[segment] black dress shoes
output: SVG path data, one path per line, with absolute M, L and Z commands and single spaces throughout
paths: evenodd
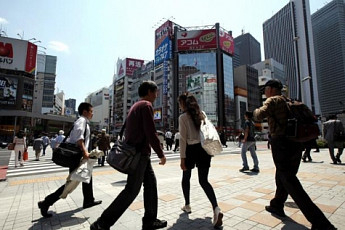
M 271 206 L 265 206 L 266 211 L 267 211 L 277 216 L 278 216 L 282 218 L 287 216 L 286 215 L 283 209 L 279 209 L 275 207 Z
M 100 204 L 103 202 L 100 200 L 94 200 L 93 202 L 89 203 L 84 203 L 83 206 L 84 209 L 89 208 Z
M 156 220 L 152 221 L 154 222 L 148 223 L 143 223 L 142 230 L 153 230 L 163 228 L 167 226 L 167 221 L 163 220 L 156 219 Z
M 38 206 L 40 210 L 42 216 L 48 218 L 52 217 L 52 214 L 48 213 L 49 206 L 45 205 L 43 201 L 39 201 L 41 202 L 38 202 Z
M 95 221 L 94 223 L 90 225 L 90 230 L 110 230 L 110 228 L 105 228 L 101 226 L 100 225 L 98 222 L 99 221 Z

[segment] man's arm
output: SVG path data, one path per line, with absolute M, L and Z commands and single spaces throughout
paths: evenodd
M 77 144 L 81 150 L 83 155 L 83 158 L 87 159 L 89 158 L 89 154 L 88 151 L 85 146 L 84 141 L 85 140 L 81 139 L 77 141 Z

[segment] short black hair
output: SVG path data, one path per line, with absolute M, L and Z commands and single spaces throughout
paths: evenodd
M 249 119 L 252 119 L 253 115 L 253 112 L 249 111 L 246 111 L 245 114 Z
M 149 90 L 150 91 L 153 92 L 157 90 L 157 84 L 153 81 L 150 80 L 142 82 L 138 89 L 138 93 L 140 97 L 144 97 L 144 96 L 148 95 Z
M 82 115 L 84 110 L 89 111 L 91 111 L 89 110 L 93 107 L 90 103 L 84 102 L 82 102 L 78 107 L 78 114 L 81 116 Z
M 281 82 L 277 79 L 272 79 L 266 82 L 265 87 L 268 86 L 273 87 L 271 88 L 276 88 L 280 90 L 284 87 L 283 86 Z

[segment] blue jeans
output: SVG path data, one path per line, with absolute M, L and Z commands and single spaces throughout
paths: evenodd
M 246 152 L 249 150 L 253 159 L 254 165 L 254 169 L 259 169 L 258 164 L 259 164 L 257 156 L 255 150 L 255 141 L 251 142 L 252 141 L 248 141 L 243 143 L 242 142 L 241 155 L 243 163 L 243 167 L 245 168 L 249 168 L 247 159 Z
M 104 228 L 110 228 L 121 216 L 135 199 L 139 193 L 143 183 L 144 191 L 144 207 L 145 211 L 143 219 L 143 223 L 149 223 L 154 221 L 157 217 L 158 202 L 157 187 L 156 179 L 151 163 L 150 157 L 146 155 L 142 155 L 140 159 L 138 166 L 136 170 L 133 174 L 128 175 L 127 179 L 127 183 L 125 187 L 121 192 L 109 206 L 107 209 L 105 209 L 101 216 L 97 221 L 100 226 Z

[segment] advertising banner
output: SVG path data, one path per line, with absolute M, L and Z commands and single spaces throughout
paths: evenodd
M 157 29 L 155 31 L 155 49 L 156 51 L 161 44 L 165 38 L 169 37 L 170 40 L 171 35 L 172 37 L 173 31 L 173 24 L 170 20 L 167 21 Z
M 36 64 L 37 50 L 37 46 L 32 43 L 28 42 L 27 47 L 26 63 L 25 67 L 25 71 L 29 73 L 34 74 L 35 72 Z
M 34 73 L 36 65 L 37 46 L 27 41 L 4 37 L 0 37 L 0 68 L 13 70 L 24 71 L 30 73 Z
M 162 118 L 162 108 L 158 108 L 160 109 L 154 109 L 154 120 L 161 120 Z
M 171 41 L 168 36 L 167 38 L 165 38 L 161 44 L 155 52 L 155 64 L 156 66 L 160 64 L 164 61 L 168 60 L 172 58 L 172 41 Z
M 221 29 L 220 28 L 219 32 L 220 48 L 224 51 L 228 53 L 232 56 L 234 55 L 234 44 L 233 37 L 229 34 L 228 33 Z
M 137 68 L 141 68 L 141 66 L 142 66 L 144 62 L 143 60 L 128 58 L 126 58 L 126 76 L 132 76 L 134 72 Z
M 169 63 L 166 61 L 164 61 L 163 64 L 163 95 L 167 95 L 168 93 L 168 77 L 169 69 L 168 71 Z
M 131 58 L 127 58 L 122 60 L 120 59 L 118 60 L 117 65 L 117 80 L 125 76 L 133 76 L 134 70 L 138 69 L 136 68 L 141 68 L 144 62 L 144 60 L 134 59 Z
M 18 79 L 10 77 L 8 77 L 0 76 L 0 104 L 1 106 L 6 105 L 15 105 L 16 103 L 17 93 Z
M 177 33 L 177 45 L 178 51 L 193 50 L 217 49 L 216 34 L 216 29 L 209 29 L 207 30 L 203 30 L 185 31 L 181 31 Z
M 198 73 L 197 74 L 193 74 L 186 76 L 187 87 L 187 91 L 190 92 L 197 90 L 202 88 L 203 75 Z

